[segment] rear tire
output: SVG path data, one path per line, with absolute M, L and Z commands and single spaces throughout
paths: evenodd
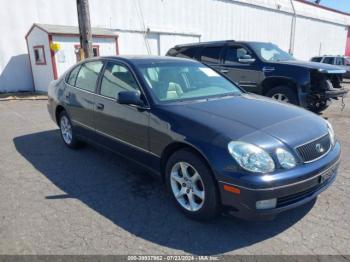
M 191 218 L 198 220 L 208 220 L 212 219 L 218 215 L 220 207 L 219 201 L 218 190 L 213 176 L 211 171 L 204 160 L 196 154 L 189 150 L 179 150 L 172 155 L 167 162 L 165 172 L 165 180 L 167 189 L 171 196 L 175 204 L 183 213 Z
M 62 111 L 59 115 L 59 124 L 61 137 L 66 146 L 70 147 L 68 148 L 76 149 L 81 147 L 82 146 L 82 142 L 78 140 L 74 132 L 72 124 L 70 119 L 66 111 Z
M 287 86 L 278 86 L 273 88 L 266 93 L 266 96 L 270 97 L 280 102 L 290 103 L 295 105 L 299 105 L 298 100 L 297 94 L 289 87 Z

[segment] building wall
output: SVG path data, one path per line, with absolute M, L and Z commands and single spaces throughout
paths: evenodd
M 52 64 L 51 55 L 48 36 L 47 33 L 37 28 L 34 28 L 31 33 L 27 38 L 28 44 L 28 48 L 30 56 L 31 68 L 34 76 L 33 80 L 35 87 L 35 91 L 47 91 L 48 84 L 53 78 Z M 36 65 L 34 57 L 34 51 L 33 46 L 43 45 L 44 49 L 46 64 L 44 65 Z M 20 80 L 22 79 L 17 79 Z
M 192 43 L 200 41 L 200 35 L 190 34 L 192 33 L 183 34 L 171 32 L 163 31 L 159 31 L 146 34 L 142 32 L 137 31 L 131 32 L 120 30 L 115 30 L 119 37 L 118 41 L 120 54 L 133 55 L 142 55 L 146 54 L 151 55 L 165 55 L 168 50 L 175 45 L 180 44 Z
M 163 54 L 168 47 L 174 44 L 191 41 L 204 41 L 226 39 L 267 41 L 276 43 L 285 50 L 289 49 L 290 38 L 293 10 L 290 0 L 152 0 L 90 0 L 90 9 L 92 25 L 114 29 L 120 35 L 119 42 L 120 54 L 145 54 L 155 52 Z M 33 23 L 41 23 L 71 25 L 77 25 L 77 15 L 75 1 L 69 0 L 51 1 L 43 0 L 0 0 L 0 16 L 2 20 L 0 24 L 0 31 L 2 36 L 7 36 L 0 38 L 0 91 L 29 90 L 33 88 L 24 35 Z M 321 45 L 321 54 L 344 54 L 346 41 L 346 27 L 350 25 L 350 17 L 302 3 L 298 1 L 293 1 L 297 15 L 296 24 L 294 53 L 297 58 L 308 59 L 315 54 L 319 54 Z M 148 30 L 153 34 L 146 36 L 143 32 Z
M 295 44 L 294 48 L 296 57 L 302 59 L 308 59 L 313 56 L 323 55 L 327 54 L 330 55 L 344 55 L 345 53 L 346 42 L 348 27 L 330 23 L 320 21 L 310 18 L 298 17 L 296 21 Z
M 21 90 L 33 90 L 33 81 L 29 63 L 29 58 L 25 39 L 25 35 L 28 31 L 34 22 L 57 24 L 75 25 L 77 20 L 77 12 L 74 6 L 75 1 L 67 0 L 54 1 L 40 0 L 12 0 L 10 1 L 0 0 L 0 16 L 1 20 L 0 27 L 0 92 L 16 91 Z

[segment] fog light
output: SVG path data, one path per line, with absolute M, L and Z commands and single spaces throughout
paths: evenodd
M 275 197 L 274 199 L 262 200 L 256 202 L 256 208 L 259 209 L 266 209 L 275 208 L 277 204 L 277 200 Z

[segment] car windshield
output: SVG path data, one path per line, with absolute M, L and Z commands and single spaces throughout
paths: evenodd
M 269 43 L 252 43 L 251 46 L 258 56 L 264 60 L 270 62 L 275 62 L 282 61 L 295 60 L 295 58 L 288 53 L 284 51 L 277 46 L 273 44 Z
M 139 64 L 138 67 L 142 76 L 155 97 L 161 102 L 171 102 L 189 100 L 195 100 L 207 98 L 242 94 L 242 92 L 239 88 L 207 66 L 197 63 L 187 62 L 156 62 L 158 63 L 146 64 Z

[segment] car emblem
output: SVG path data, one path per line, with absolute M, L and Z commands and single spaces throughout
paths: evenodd
M 315 147 L 317 151 L 317 152 L 322 153 L 324 152 L 324 149 L 321 144 L 320 145 L 319 143 L 315 145 Z

